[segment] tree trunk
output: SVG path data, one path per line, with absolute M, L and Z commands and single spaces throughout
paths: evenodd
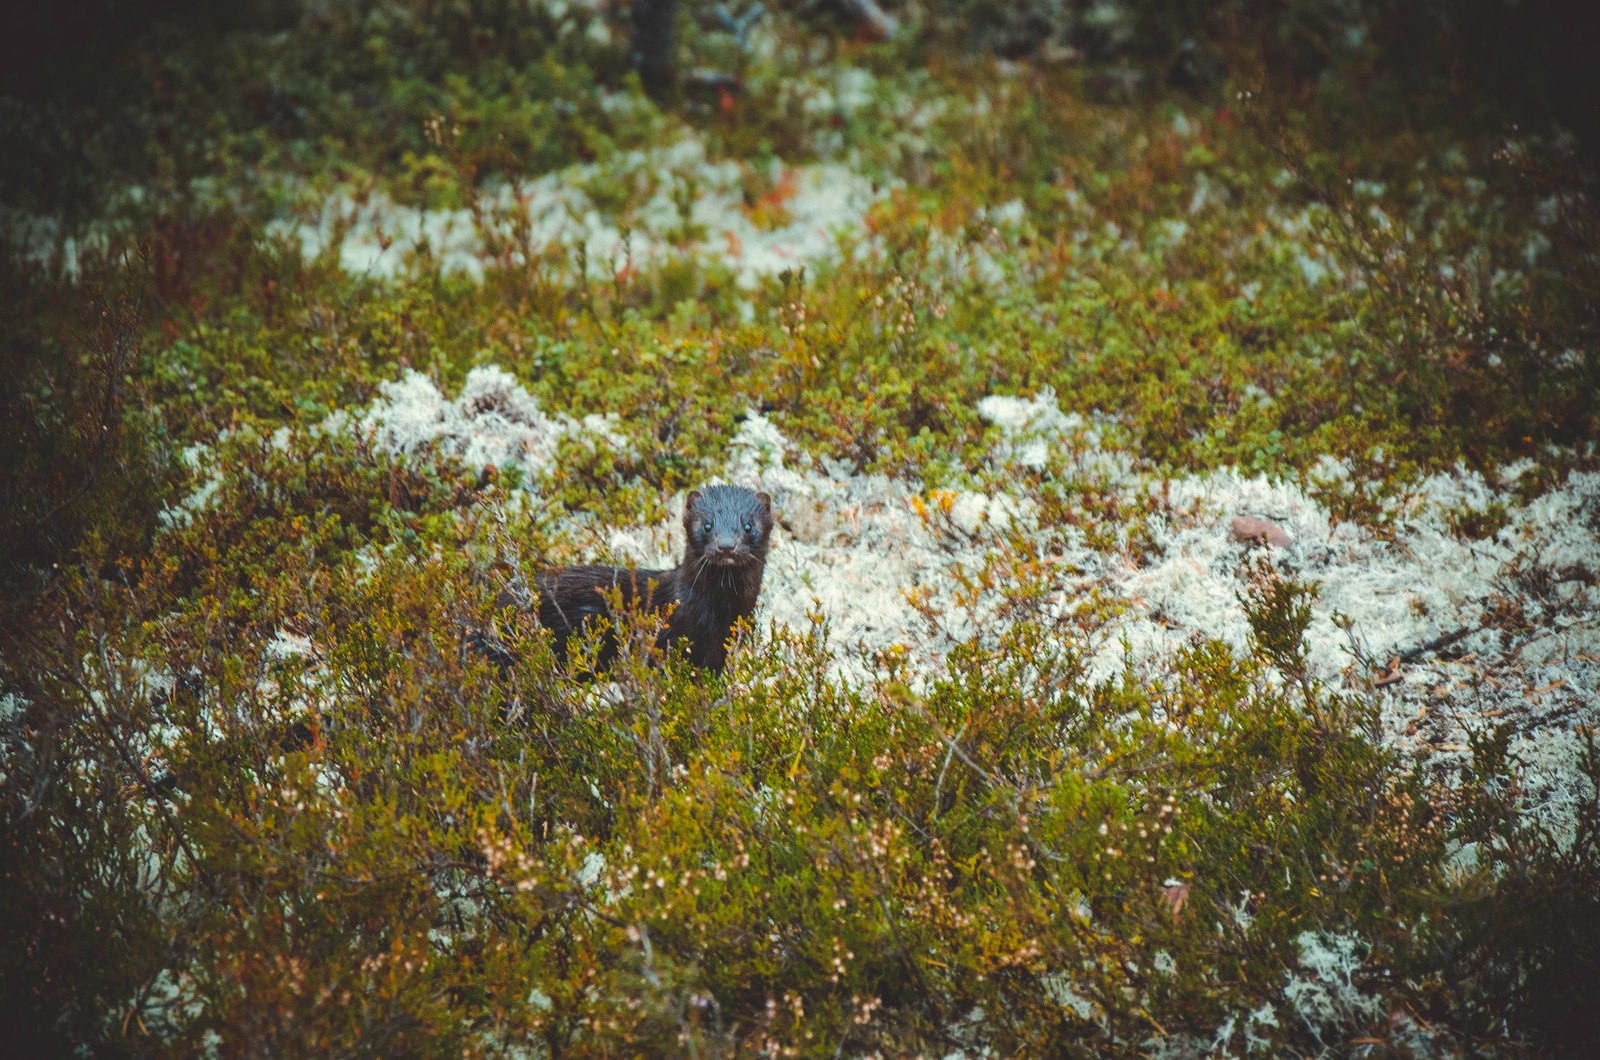
M 678 4 L 676 0 L 634 0 L 632 13 L 633 31 L 632 43 L 634 63 L 646 90 L 652 97 L 659 98 L 670 92 L 674 79 L 674 22 Z

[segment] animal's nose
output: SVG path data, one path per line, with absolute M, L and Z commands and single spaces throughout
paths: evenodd
M 725 555 L 730 555 L 734 553 L 737 547 L 736 543 L 730 542 L 718 542 L 716 547 L 718 554 Z

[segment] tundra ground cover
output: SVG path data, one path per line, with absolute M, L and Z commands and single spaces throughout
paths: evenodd
M 166 86 L 129 112 L 157 131 L 213 117 L 59 191 L 17 177 L 5 267 L 10 408 L 4 740 L 6 1005 L 39 1048 L 162 1052 L 1012 1054 L 1574 1052 L 1597 1028 L 1584 1002 L 1600 948 L 1600 761 L 1595 748 L 1600 543 L 1593 186 L 1570 139 L 1467 108 L 1447 122 L 1444 87 L 1395 96 L 1377 42 L 1307 87 L 1245 61 L 1201 91 L 1129 86 L 1125 67 L 996 59 L 926 36 L 868 45 L 824 24 L 768 16 L 742 37 L 690 19 L 686 48 L 739 73 L 738 88 L 658 108 L 622 75 L 620 24 L 589 6 L 393 6 L 310 11 L 278 38 L 240 29 L 207 61 L 181 47 L 140 53 Z M 762 610 L 721 680 L 650 662 L 642 629 L 609 681 L 574 686 L 535 634 L 514 671 L 501 675 L 471 648 L 505 579 L 554 562 L 671 563 L 683 492 L 719 478 L 767 488 L 781 512 Z M 1266 520 L 1286 538 L 1270 546 L 1234 529 L 1239 516 Z M 1437 124 L 1384 116 L 1399 97 Z

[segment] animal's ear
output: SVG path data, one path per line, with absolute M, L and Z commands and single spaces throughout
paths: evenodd
M 696 510 L 702 498 L 702 493 L 698 490 L 693 490 L 688 493 L 686 499 L 684 513 L 685 519 L 692 515 Z
M 770 495 L 765 492 L 757 492 L 756 499 L 760 513 L 767 529 L 770 530 L 774 521 L 773 517 L 772 502 Z

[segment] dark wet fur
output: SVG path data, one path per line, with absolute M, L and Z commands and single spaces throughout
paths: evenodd
M 661 612 L 671 608 L 667 624 L 657 641 L 662 649 L 684 642 L 691 663 L 718 672 L 726 662 L 728 639 L 735 622 L 752 614 L 757 604 L 773 523 L 770 497 L 741 487 L 721 485 L 690 493 L 683 519 L 687 542 L 680 566 L 669 570 L 633 569 L 587 565 L 540 572 L 533 580 L 539 623 L 553 632 L 556 657 L 565 659 L 568 638 L 583 633 L 594 619 L 610 616 L 612 595 L 619 594 L 625 610 Z M 515 661 L 506 646 L 486 638 L 481 648 L 503 668 Z M 500 595 L 500 606 L 529 606 L 529 594 L 512 589 Z M 603 669 L 616 655 L 614 635 L 606 633 L 597 663 Z

